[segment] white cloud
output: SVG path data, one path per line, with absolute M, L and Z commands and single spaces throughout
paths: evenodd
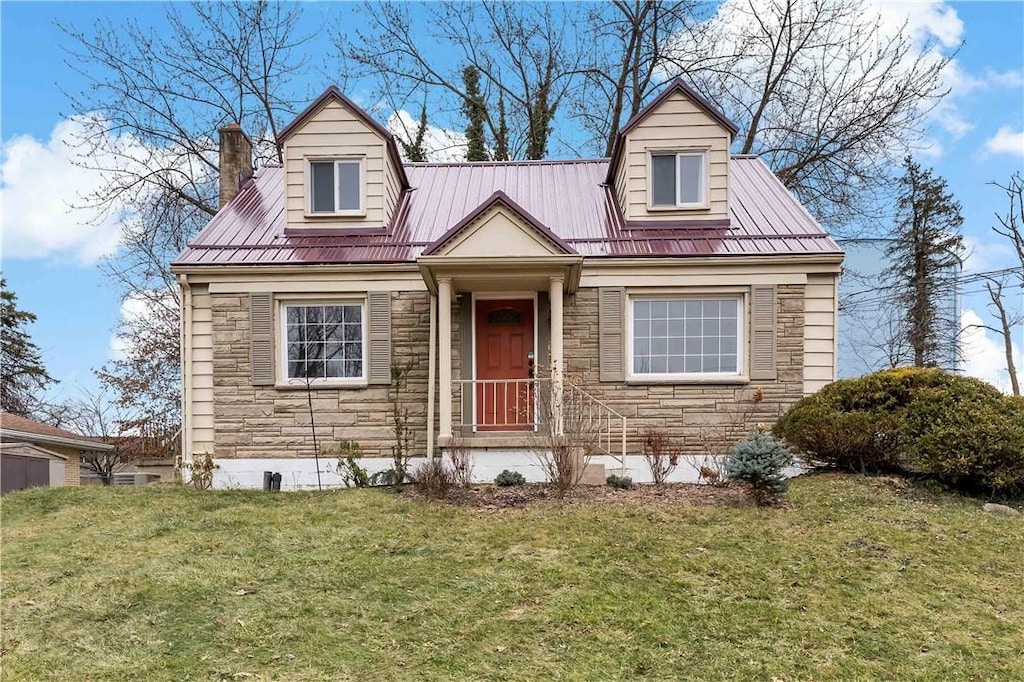
M 29 136 L 18 136 L 4 142 L 0 156 L 0 210 L 2 214 L 4 257 L 30 259 L 55 257 L 90 264 L 117 251 L 121 230 L 118 215 L 106 214 L 96 208 L 83 207 L 88 196 L 104 185 L 103 174 L 74 165 L 79 153 L 73 146 L 95 121 L 76 117 L 61 121 L 54 127 L 48 140 L 42 141 Z M 94 163 L 103 163 L 103 159 L 94 159 Z
M 1005 348 L 1001 337 L 986 329 L 976 326 L 986 323 L 973 309 L 964 309 L 961 315 L 961 339 L 964 358 L 963 369 L 965 374 L 985 380 L 1005 392 L 1010 393 L 1010 383 L 1006 365 Z M 1020 344 L 1013 343 L 1014 362 L 1018 369 L 1024 367 Z
M 177 326 L 177 319 L 174 314 L 178 307 L 178 303 L 173 293 L 169 291 L 149 290 L 131 293 L 122 300 L 120 307 L 120 323 L 118 329 L 112 334 L 109 344 L 109 356 L 111 360 L 123 360 L 128 356 L 133 337 L 119 334 L 120 329 L 144 329 L 160 331 Z
M 467 150 L 467 143 L 466 136 L 460 132 L 431 125 L 428 121 L 427 129 L 424 139 L 424 144 L 427 151 L 428 160 L 436 162 L 454 162 L 465 161 Z M 404 110 L 400 110 L 388 118 L 387 127 L 398 139 L 411 140 L 419 126 L 418 118 L 414 118 L 410 113 Z
M 983 148 L 983 152 L 984 156 L 1001 155 L 1024 156 L 1024 130 L 1014 131 L 1010 126 L 1003 126 L 998 130 L 994 136 L 985 141 Z
M 993 233 L 989 232 L 981 239 L 968 235 L 963 235 L 965 254 L 963 268 L 965 274 L 988 271 L 1005 268 L 1013 265 L 1016 255 L 1009 241 L 998 237 Z
M 929 0 L 913 2 L 893 2 L 889 0 L 872 0 L 869 4 L 875 4 L 884 25 L 894 32 L 904 25 L 918 44 L 924 44 L 934 38 L 943 48 L 953 48 L 959 45 L 962 39 L 964 28 L 962 20 L 958 16 L 956 10 L 940 0 Z

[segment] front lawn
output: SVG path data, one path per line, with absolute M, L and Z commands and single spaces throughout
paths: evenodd
M 415 502 L 384 491 L 338 491 L 327 493 L 202 492 L 173 488 L 52 489 L 13 494 L 2 501 L 2 676 L 4 680 L 156 680 L 643 679 L 966 679 L 1024 679 L 1024 518 L 985 514 L 978 501 L 926 494 L 893 479 L 819 476 L 794 480 L 788 509 L 644 504 L 539 505 L 523 509 L 479 509 Z

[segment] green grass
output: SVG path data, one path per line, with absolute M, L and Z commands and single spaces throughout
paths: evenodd
M 1024 679 L 1024 519 L 985 514 L 977 501 L 905 489 L 886 479 L 820 477 L 795 480 L 787 509 L 613 506 L 543 507 L 491 512 L 411 502 L 377 490 L 316 493 L 200 492 L 182 489 L 54 489 L 12 494 L 2 502 L 2 679 L 7 680 L 150 680 L 653 679 L 900 679 Z

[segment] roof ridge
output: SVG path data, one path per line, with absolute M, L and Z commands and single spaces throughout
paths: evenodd
M 403 162 L 405 166 L 418 167 L 481 167 L 514 165 L 519 166 L 542 165 L 577 164 L 592 163 L 590 164 L 606 163 L 610 160 L 606 156 L 597 158 L 559 159 L 524 160 L 492 161 L 483 161 L 471 162 L 467 161 L 443 162 Z

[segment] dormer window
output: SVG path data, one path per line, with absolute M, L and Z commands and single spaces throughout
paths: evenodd
M 332 159 L 330 160 L 315 160 L 309 162 L 309 199 L 310 213 L 314 215 L 360 215 L 364 214 L 363 195 L 363 159 Z
M 707 206 L 706 193 L 706 153 L 702 151 L 686 151 L 684 152 L 652 152 L 650 158 L 650 206 L 657 209 L 690 208 L 703 208 Z

